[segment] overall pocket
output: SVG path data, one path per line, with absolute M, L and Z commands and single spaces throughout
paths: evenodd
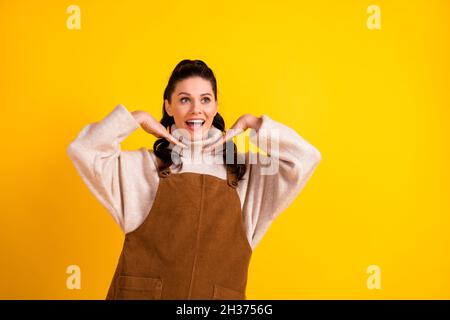
M 216 300 L 246 300 L 246 294 L 242 292 L 232 289 L 216 284 L 214 286 L 213 295 L 213 299 Z
M 119 276 L 117 282 L 117 288 L 116 299 L 123 300 L 150 300 L 161 299 L 162 290 L 163 284 L 162 279 L 158 278 L 145 277 L 129 276 Z

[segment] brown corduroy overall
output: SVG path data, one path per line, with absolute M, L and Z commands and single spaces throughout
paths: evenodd
M 211 175 L 189 172 L 171 173 L 170 167 L 159 171 L 160 180 L 153 205 L 146 219 L 136 230 L 126 234 L 122 251 L 106 299 L 232 299 L 245 300 L 248 269 L 252 253 L 252 249 L 249 243 L 245 232 L 240 201 L 237 191 L 237 177 L 227 168 L 227 181 Z

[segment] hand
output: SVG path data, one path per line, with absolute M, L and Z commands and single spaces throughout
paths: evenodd
M 155 136 L 158 138 L 164 138 L 169 141 L 183 148 L 188 148 L 187 146 L 178 140 L 169 133 L 164 126 L 151 115 L 144 111 L 139 110 L 131 112 L 131 113 L 136 120 L 146 132 Z
M 262 118 L 249 114 L 244 114 L 232 125 L 230 129 L 225 132 L 227 133 L 216 142 L 209 146 L 203 149 L 203 152 L 208 152 L 227 142 L 227 141 L 231 139 L 235 136 L 243 132 L 249 128 L 251 128 L 257 131 L 260 127 L 262 122 Z

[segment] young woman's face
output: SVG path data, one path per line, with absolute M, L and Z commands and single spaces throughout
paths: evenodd
M 202 139 L 207 136 L 207 132 L 212 125 L 213 119 L 217 112 L 217 101 L 214 96 L 210 82 L 200 77 L 191 77 L 178 82 L 174 91 L 171 97 L 171 104 L 166 98 L 165 105 L 166 112 L 170 115 L 174 117 L 175 124 L 177 128 L 186 129 L 190 134 L 191 140 L 195 140 Z

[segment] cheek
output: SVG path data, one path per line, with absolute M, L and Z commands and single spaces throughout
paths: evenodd
M 176 118 L 182 120 L 186 117 L 186 111 L 183 110 L 183 108 L 176 108 L 173 110 L 174 118 Z
M 214 114 L 210 115 L 208 117 L 208 122 L 211 126 L 212 125 L 214 118 Z
M 184 125 L 184 120 L 185 118 L 184 114 L 180 113 L 180 111 L 176 111 L 172 113 L 174 114 L 173 115 L 174 119 L 177 126 L 180 127 Z
M 212 119 L 213 119 L 217 112 L 217 107 L 213 107 L 209 109 L 207 113 L 208 113 L 208 117 Z

